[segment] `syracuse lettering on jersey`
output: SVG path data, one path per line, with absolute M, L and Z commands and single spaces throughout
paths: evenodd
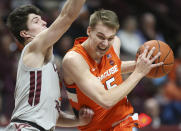
M 117 72 L 118 70 L 118 69 L 117 65 L 114 65 L 114 66 L 107 70 L 102 74 L 101 73 L 100 77 L 97 78 L 102 81 L 103 79 Z

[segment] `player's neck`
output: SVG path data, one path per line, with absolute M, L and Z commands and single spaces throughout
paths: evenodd
M 24 45 L 26 45 L 32 41 L 33 39 L 30 38 L 28 39 L 24 42 Z

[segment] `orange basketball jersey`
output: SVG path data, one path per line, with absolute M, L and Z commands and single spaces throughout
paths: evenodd
M 81 90 L 77 87 L 78 86 L 74 84 L 72 85 L 67 85 L 67 91 L 69 99 L 75 113 L 80 109 L 80 107 L 85 105 L 91 108 L 94 112 L 95 113 L 93 119 L 88 125 L 79 127 L 80 130 L 89 131 L 104 130 L 109 129 L 115 126 L 115 125 L 119 123 L 117 122 L 123 119 L 128 115 L 133 113 L 133 109 L 131 105 L 128 101 L 126 97 L 110 109 L 105 109 L 97 104 L 80 91 Z M 101 62 L 99 65 L 87 54 L 86 50 L 82 47 L 81 43 L 85 41 L 88 38 L 83 37 L 75 40 L 74 47 L 69 51 L 74 51 L 78 53 L 83 56 L 83 57 L 89 66 L 90 68 L 90 72 L 94 75 L 99 79 L 100 79 L 104 86 L 106 90 L 117 87 L 117 85 L 121 84 L 122 82 L 121 69 L 120 70 L 121 64 L 121 62 L 114 50 L 112 46 L 110 48 L 107 52 L 103 57 Z

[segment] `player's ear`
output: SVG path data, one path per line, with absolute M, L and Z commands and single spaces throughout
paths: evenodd
M 88 37 L 89 36 L 91 31 L 91 27 L 89 26 L 88 25 L 87 32 Z
M 26 30 L 22 30 L 21 32 L 20 30 L 20 36 L 24 38 L 28 38 L 31 37 L 27 31 Z

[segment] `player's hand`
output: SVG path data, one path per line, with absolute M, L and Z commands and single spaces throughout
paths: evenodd
M 162 62 L 154 64 L 153 62 L 162 54 L 159 52 L 153 57 L 151 58 L 152 55 L 155 49 L 155 47 L 154 47 L 149 51 L 148 52 L 149 46 L 146 46 L 146 47 L 143 53 L 140 55 L 139 56 L 137 60 L 136 65 L 135 71 L 143 76 L 145 76 L 149 73 L 151 69 L 155 67 L 160 66 L 164 63 Z
M 91 121 L 94 114 L 93 110 L 89 108 L 84 106 L 83 108 L 82 106 L 79 112 L 79 118 L 81 125 L 86 125 Z

